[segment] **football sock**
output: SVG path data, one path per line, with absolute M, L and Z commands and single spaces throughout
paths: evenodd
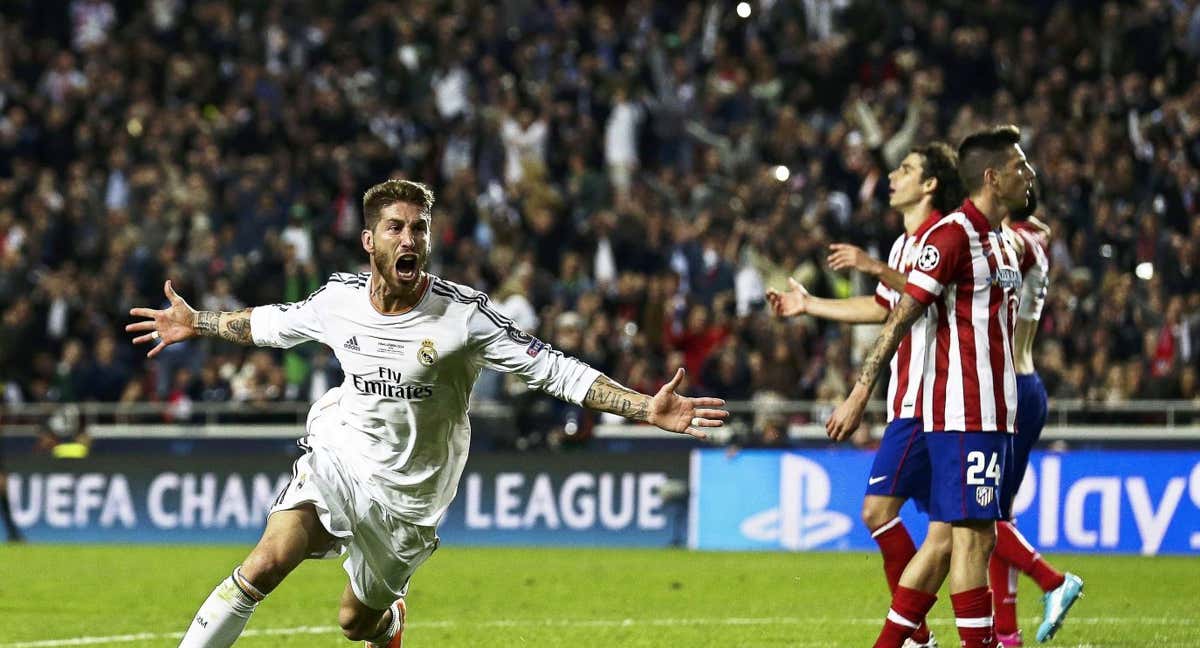
M 390 615 L 390 619 L 385 625 L 383 631 L 375 637 L 368 639 L 369 644 L 379 647 L 386 646 L 401 628 L 401 618 L 396 604 L 393 604 L 385 613 Z
M 243 577 L 238 566 L 231 576 L 223 580 L 206 599 L 197 613 L 179 645 L 179 648 L 228 648 L 237 640 L 256 606 L 265 596 Z
M 951 594 L 951 600 L 955 615 L 957 628 L 961 641 L 962 648 L 993 648 L 996 644 L 992 613 L 992 598 L 988 587 L 984 586 L 962 592 Z
M 925 617 L 936 601 L 936 595 L 901 586 L 897 586 L 893 595 L 892 603 L 887 615 L 884 626 L 873 648 L 901 648 L 904 643 L 924 621 Z
M 989 564 L 989 579 L 992 592 L 994 623 L 995 631 L 999 634 L 1012 634 L 1018 630 L 1017 612 L 1016 608 L 1017 598 L 1017 570 L 997 554 L 993 552 Z
M 916 549 L 911 537 L 899 516 L 872 531 L 872 537 L 879 546 L 883 559 L 883 566 L 890 591 L 894 592 L 896 587 L 905 568 L 916 553 Z
M 900 517 L 898 516 L 872 531 L 872 536 L 878 545 L 883 558 L 883 565 L 890 592 L 894 593 L 905 568 L 916 553 L 916 549 L 911 537 Z M 923 620 L 911 637 L 921 644 L 929 640 L 929 630 Z
M 1032 578 L 1045 593 L 1060 586 L 1064 581 L 1064 575 L 1052 567 L 1034 550 L 1010 521 L 997 521 L 996 526 L 996 543 L 994 552 L 1011 565 Z

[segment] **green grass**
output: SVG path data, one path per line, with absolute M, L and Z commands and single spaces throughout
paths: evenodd
M 878 555 L 866 553 L 708 553 L 664 550 L 539 549 L 481 549 L 444 546 L 415 576 L 409 598 L 410 621 L 405 643 L 409 648 L 475 646 L 868 646 L 874 640 L 888 603 Z M 145 634 L 145 639 L 87 643 L 99 646 L 173 646 L 203 598 L 246 552 L 246 547 L 78 546 L 0 545 L 0 648 L 22 645 L 78 645 L 47 640 Z M 1154 558 L 1069 555 L 1054 557 L 1055 562 L 1085 577 L 1087 597 L 1078 604 L 1053 646 L 1200 646 L 1200 561 L 1193 557 Z M 257 611 L 238 646 L 349 646 L 336 629 L 336 605 L 346 580 L 337 560 L 304 563 Z M 1020 619 L 1030 640 L 1040 613 L 1040 597 L 1028 580 L 1022 580 Z M 945 593 L 930 616 L 930 624 L 947 648 L 958 643 Z

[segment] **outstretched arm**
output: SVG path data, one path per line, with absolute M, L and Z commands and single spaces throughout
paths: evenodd
M 849 323 L 882 323 L 887 317 L 888 311 L 877 303 L 874 297 L 866 296 L 859 296 L 841 299 L 830 299 L 814 297 L 800 284 L 793 279 L 788 278 L 790 291 L 782 293 L 772 289 L 767 291 L 766 300 L 772 311 L 777 317 L 791 317 L 796 315 L 805 314 L 820 318 Z
M 143 334 L 133 339 L 133 344 L 156 343 L 146 355 L 153 358 L 169 345 L 200 336 L 215 337 L 242 344 L 250 345 L 254 343 L 251 335 L 250 316 L 252 309 L 248 308 L 232 312 L 196 311 L 173 290 L 172 282 L 168 280 L 164 285 L 164 293 L 171 305 L 166 309 L 132 308 L 129 315 L 148 319 L 129 324 L 125 327 L 127 332 Z
M 900 342 L 909 331 L 912 325 L 926 310 L 927 306 L 922 304 L 910 295 L 905 294 L 892 313 L 863 364 L 859 378 L 845 402 L 838 406 L 826 424 L 827 434 L 833 440 L 840 441 L 849 436 L 859 425 L 868 399 L 883 366 L 895 352 Z
M 674 392 L 684 376 L 684 370 L 680 367 L 670 382 L 663 386 L 653 397 L 623 386 L 602 374 L 593 382 L 581 404 L 592 410 L 616 414 L 633 420 L 647 422 L 667 431 L 687 434 L 699 439 L 706 439 L 707 435 L 701 428 L 722 426 L 722 420 L 728 416 L 728 411 L 711 408 L 723 406 L 725 401 L 718 398 L 689 398 Z
M 226 340 L 248 345 L 253 345 L 250 320 L 251 308 L 246 308 L 236 311 L 227 312 L 201 311 L 194 313 L 194 325 L 198 334 L 205 336 L 219 337 Z

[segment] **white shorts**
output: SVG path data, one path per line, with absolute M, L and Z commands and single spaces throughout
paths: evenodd
M 313 504 L 323 527 L 337 540 L 329 549 L 309 558 L 330 558 L 346 554 L 347 558 L 343 564 L 355 596 L 368 607 L 379 610 L 386 609 L 397 599 L 405 596 L 411 575 L 436 549 L 439 543 L 436 527 L 415 525 L 398 518 L 369 497 L 362 488 L 357 487 L 355 476 L 331 449 L 320 445 L 310 445 L 303 438 L 299 443 L 307 452 L 294 462 L 292 479 L 280 494 L 270 512 L 294 509 L 305 504 Z M 313 425 L 323 423 L 315 407 L 308 423 L 310 431 Z

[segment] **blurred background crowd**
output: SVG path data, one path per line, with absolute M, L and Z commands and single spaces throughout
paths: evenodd
M 1200 3 L 1195 0 L 1108 1 L 759 0 L 739 9 L 731 2 L 435 1 L 13 0 L 0 4 L 0 367 L 4 401 L 306 401 L 341 378 L 334 358 L 317 344 L 279 353 L 199 340 L 171 347 L 151 363 L 123 332 L 130 306 L 160 306 L 165 278 L 198 310 L 302 300 L 334 271 L 363 271 L 361 196 L 366 187 L 392 175 L 428 182 L 436 192 L 432 273 L 487 291 L 521 326 L 638 389 L 653 392 L 676 366 L 687 367 L 690 393 L 715 393 L 731 400 L 799 399 L 835 402 L 845 394 L 875 331 L 802 319 L 774 321 L 763 307 L 763 291 L 794 276 L 818 296 L 870 294 L 874 285 L 858 273 L 829 270 L 828 244 L 846 241 L 882 257 L 903 225 L 887 207 L 887 173 L 913 144 L 939 139 L 955 144 L 970 130 L 996 123 L 1018 123 L 1042 186 L 1041 218 L 1053 229 L 1051 290 L 1039 333 L 1038 366 L 1052 397 L 1112 402 L 1149 398 L 1196 399 L 1200 313 Z M 518 393 L 497 377 L 487 377 L 476 396 L 495 399 Z

